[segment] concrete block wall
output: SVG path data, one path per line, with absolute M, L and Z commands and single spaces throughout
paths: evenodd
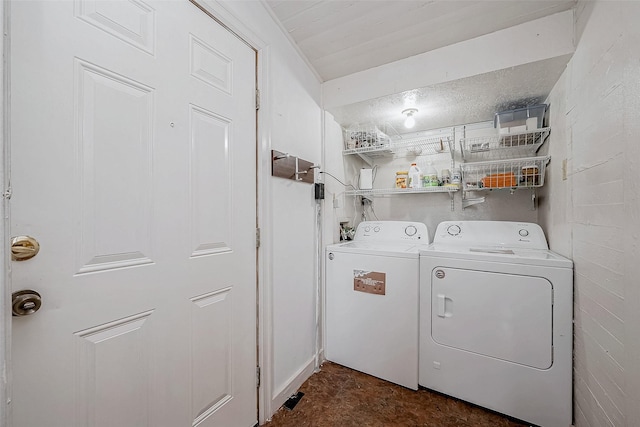
M 578 2 L 576 10 L 576 51 L 566 71 L 550 95 L 552 134 L 548 149 L 553 158 L 542 200 L 540 221 L 548 233 L 551 248 L 572 258 L 575 264 L 574 295 L 574 418 L 576 427 L 625 426 L 640 426 L 639 394 L 640 310 L 638 239 L 640 235 L 638 167 L 639 105 L 640 67 L 638 51 L 640 4 L 636 2 L 596 2 Z M 566 158 L 566 174 L 562 169 Z

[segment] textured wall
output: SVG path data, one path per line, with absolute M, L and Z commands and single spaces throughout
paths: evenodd
M 640 63 L 638 55 L 640 4 L 636 2 L 580 2 L 576 8 L 577 50 L 567 69 L 550 96 L 554 129 L 549 147 L 553 160 L 539 217 L 550 237 L 551 248 L 573 258 L 575 266 L 574 412 L 576 426 L 640 426 L 639 399 L 640 378 L 639 371 L 640 301 L 637 240 L 640 235 L 638 173 L 640 128 L 638 122 L 640 91 Z M 567 180 L 562 179 L 562 158 L 567 158 Z

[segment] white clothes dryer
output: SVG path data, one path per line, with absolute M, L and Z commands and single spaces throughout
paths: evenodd
M 418 388 L 418 358 L 419 250 L 426 247 L 429 238 L 426 225 L 415 222 L 389 221 L 368 222 L 359 224 L 353 241 L 326 247 L 326 310 L 325 356 L 328 360 L 415 390 Z
M 572 261 L 550 251 L 542 229 L 537 224 L 494 221 L 445 221 L 437 227 L 433 243 L 421 252 L 420 355 L 419 385 L 540 426 L 551 427 L 569 427 L 572 423 L 572 334 L 573 278 Z

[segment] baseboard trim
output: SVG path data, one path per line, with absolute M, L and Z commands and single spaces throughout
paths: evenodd
M 271 407 L 275 408 L 274 413 L 288 400 L 290 396 L 294 394 L 310 376 L 314 373 L 315 365 L 315 359 L 313 356 L 304 366 L 287 381 L 285 386 L 275 393 L 272 399 Z M 272 413 L 268 418 L 271 418 Z

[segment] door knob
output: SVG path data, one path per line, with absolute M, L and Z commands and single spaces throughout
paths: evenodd
M 21 236 L 12 237 L 11 244 L 12 260 L 17 261 L 22 261 L 30 259 L 37 255 L 40 249 L 40 245 L 36 239 L 30 236 L 23 235 Z
M 38 292 L 31 290 L 20 290 L 22 291 L 17 291 L 12 294 L 12 312 L 13 316 L 26 316 L 34 313 L 40 309 L 42 303 L 40 294 Z

